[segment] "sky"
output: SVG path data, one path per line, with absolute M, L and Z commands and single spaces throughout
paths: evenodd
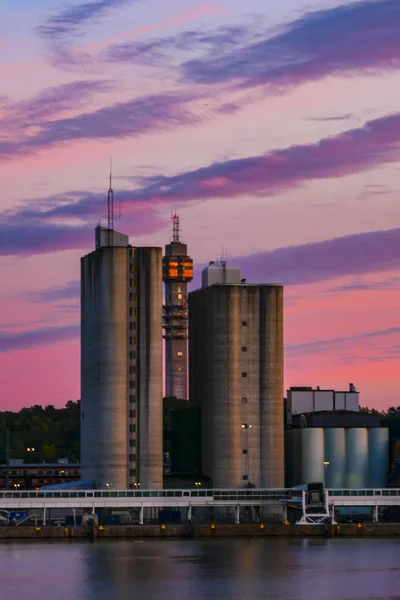
M 16 410 L 36 404 L 61 406 L 80 397 L 79 300 L 80 257 L 93 249 L 95 224 L 106 221 L 109 162 L 112 155 L 118 229 L 129 234 L 132 245 L 166 245 L 171 236 L 171 211 L 180 214 L 183 238 L 196 265 L 196 282 L 203 266 L 226 251 L 230 265 L 241 265 L 243 276 L 253 283 L 282 283 L 285 287 L 285 387 L 309 385 L 342 390 L 355 383 L 362 405 L 381 409 L 400 404 L 400 209 L 400 115 L 397 95 L 400 87 L 400 0 L 206 0 L 102 0 L 65 2 L 58 0 L 2 0 L 0 11 L 0 409 Z

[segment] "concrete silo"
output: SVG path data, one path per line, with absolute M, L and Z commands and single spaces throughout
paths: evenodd
M 214 487 L 235 487 L 251 485 L 267 487 L 284 487 L 283 396 L 283 290 L 281 286 L 255 285 L 241 284 L 215 284 L 193 292 L 189 296 L 189 336 L 190 402 L 201 407 L 202 437 L 202 472 L 211 478 Z
M 131 248 L 126 235 L 99 227 L 96 230 L 96 250 L 81 259 L 81 451 L 82 479 L 94 481 L 99 487 L 126 488 L 139 484 L 143 487 L 162 487 L 162 295 L 161 248 Z

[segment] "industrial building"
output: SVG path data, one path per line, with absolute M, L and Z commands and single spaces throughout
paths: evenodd
M 108 228 L 96 227 L 96 249 L 81 259 L 81 453 L 82 479 L 94 482 L 96 486 L 126 489 L 140 484 L 141 488 L 161 488 L 163 484 L 162 406 L 162 249 L 154 247 L 134 247 L 129 244 L 128 236 L 114 231 L 112 217 Z
M 210 263 L 203 273 L 203 287 L 189 294 L 189 337 L 190 403 L 201 408 L 202 452 L 201 459 L 203 475 L 208 476 L 213 487 L 232 488 L 251 486 L 277 488 L 284 487 L 283 359 L 283 287 L 278 285 L 250 285 L 240 278 L 240 270 L 227 268 L 226 261 L 219 264 Z
M 193 261 L 187 254 L 187 247 L 180 239 L 180 224 L 179 215 L 172 215 L 173 233 L 171 243 L 166 246 L 163 261 L 163 280 L 165 284 L 164 324 L 165 352 L 166 396 L 187 399 L 188 395 L 188 322 L 187 285 L 193 278 Z
M 315 390 L 311 387 L 291 387 L 287 392 L 287 405 L 288 413 L 293 415 L 313 412 L 318 411 L 336 411 L 340 410 L 355 411 L 359 411 L 359 394 L 354 385 L 350 382 L 348 390 L 344 391 L 326 390 L 322 390 L 318 386 Z
M 381 419 L 379 415 L 359 411 L 359 394 L 351 383 L 348 392 L 307 388 L 291 388 L 288 392 L 286 440 L 286 485 L 293 486 L 313 482 L 321 482 L 328 488 L 382 488 L 387 486 L 389 465 L 389 436 L 387 427 L 381 425 Z

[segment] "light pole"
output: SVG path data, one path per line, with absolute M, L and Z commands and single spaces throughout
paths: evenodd
M 241 427 L 244 431 L 245 435 L 245 448 L 243 448 L 243 452 L 245 459 L 245 471 L 244 478 L 247 483 L 244 487 L 248 486 L 249 482 L 249 430 L 252 426 L 251 424 L 247 423 L 242 423 Z
M 326 486 L 327 480 L 327 469 L 330 463 L 329 461 L 325 461 L 323 462 L 324 468 L 324 486 Z

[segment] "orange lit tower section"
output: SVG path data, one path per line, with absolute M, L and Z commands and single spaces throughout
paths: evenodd
M 171 242 L 166 247 L 163 259 L 163 280 L 165 284 L 164 329 L 166 365 L 166 397 L 188 398 L 188 320 L 187 285 L 193 278 L 193 261 L 187 254 L 187 246 L 180 241 L 180 225 L 179 216 L 175 214 L 172 216 L 173 228 L 173 234 Z

